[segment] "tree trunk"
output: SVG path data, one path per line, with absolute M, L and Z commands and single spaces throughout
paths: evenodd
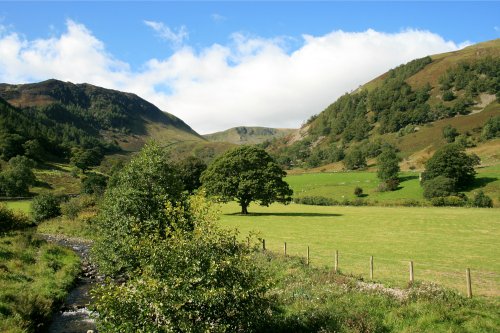
M 248 208 L 248 203 L 242 202 L 241 201 L 241 205 L 242 211 L 241 209 L 241 214 L 247 215 L 248 213 L 247 206 Z

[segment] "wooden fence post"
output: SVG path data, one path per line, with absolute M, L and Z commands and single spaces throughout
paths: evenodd
M 262 239 L 262 246 L 264 252 L 266 250 L 266 246 L 265 239 Z
M 338 273 L 338 249 L 337 251 L 336 249 L 335 254 L 334 269 L 335 273 Z
M 287 254 L 287 244 L 288 243 L 284 242 L 284 255 L 286 258 Z
M 374 280 L 373 279 L 373 256 L 370 256 L 370 279 Z
M 467 296 L 468 298 L 472 298 L 472 290 L 471 281 L 470 268 L 467 268 L 466 270 L 466 274 L 467 292 Z
M 410 283 L 412 283 L 413 285 L 414 280 L 414 276 L 413 261 L 410 261 L 409 263 L 409 267 Z
M 310 249 L 308 245 L 307 248 L 307 259 L 306 263 L 309 267 L 310 261 Z

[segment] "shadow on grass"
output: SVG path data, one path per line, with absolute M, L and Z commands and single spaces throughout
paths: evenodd
M 480 177 L 474 179 L 473 183 L 465 187 L 464 188 L 465 191 L 471 191 L 480 188 L 484 187 L 488 184 L 492 182 L 494 182 L 498 180 L 498 178 L 490 177 Z
M 400 183 L 402 183 L 406 181 L 415 180 L 413 179 L 417 179 L 420 177 L 417 175 L 408 175 L 410 176 L 405 176 L 399 177 Z
M 234 216 L 249 216 L 247 217 L 256 216 L 283 216 L 288 217 L 286 216 L 293 217 L 335 217 L 342 216 L 342 214 L 328 213 L 299 213 L 301 212 L 293 213 L 289 212 L 279 213 L 269 212 L 271 213 L 253 213 L 249 212 L 248 214 L 242 214 L 240 212 L 236 213 L 228 213 L 223 215 Z
M 38 187 L 46 189 L 53 189 L 53 187 L 48 183 L 43 181 L 37 180 L 34 185 L 36 187 Z

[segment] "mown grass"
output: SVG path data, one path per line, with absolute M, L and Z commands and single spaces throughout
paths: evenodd
M 19 232 L 11 232 L 1 235 L 0 242 L 0 332 L 39 332 L 43 330 L 43 325 L 48 322 L 54 309 L 55 304 L 62 301 L 66 295 L 67 291 L 72 284 L 80 269 L 79 258 L 71 250 L 50 244 L 35 237 L 33 230 Z
M 266 241 L 267 248 L 276 252 L 283 252 L 283 243 L 287 241 L 288 253 L 304 257 L 308 246 L 310 246 L 311 262 L 314 267 L 333 266 L 333 257 L 335 249 L 339 251 L 339 265 L 342 272 L 353 273 L 365 279 L 369 277 L 369 257 L 374 255 L 374 279 L 389 285 L 405 286 L 408 280 L 408 262 L 413 259 L 415 268 L 415 279 L 422 281 L 432 281 L 465 293 L 465 269 L 470 268 L 472 272 L 473 288 L 475 294 L 500 296 L 500 269 L 498 239 L 500 239 L 499 209 L 396 207 L 349 207 L 339 206 L 329 207 L 309 206 L 293 204 L 287 206 L 276 204 L 266 207 L 261 207 L 254 204 L 249 207 L 250 215 L 244 216 L 239 214 L 240 209 L 234 202 L 222 206 L 221 224 L 226 227 L 240 229 L 242 237 L 251 231 L 257 231 Z
M 265 267 L 269 267 L 271 276 L 275 279 L 276 283 L 270 291 L 275 298 L 277 311 L 264 331 L 275 332 L 498 332 L 500 325 L 498 309 L 499 303 L 498 299 L 473 298 L 468 299 L 452 291 L 430 284 L 417 283 L 411 286 L 404 297 L 394 297 L 382 289 L 365 291 L 357 285 L 356 280 L 342 274 L 334 274 L 329 270 L 306 267 L 302 259 L 267 253 L 257 254 L 256 259 Z
M 426 201 L 423 197 L 423 191 L 420 185 L 418 172 L 400 172 L 400 178 L 401 182 L 397 191 L 381 192 L 377 192 L 377 187 L 380 182 L 375 172 L 339 172 L 335 173 L 309 173 L 287 176 L 286 180 L 294 190 L 294 197 L 317 196 L 322 196 L 341 201 L 345 199 L 355 199 L 354 190 L 358 186 L 362 188 L 364 194 L 363 199 L 375 204 L 402 204 L 410 200 L 416 200 L 426 205 Z M 463 193 L 473 198 L 475 192 L 482 190 L 493 199 L 496 205 L 500 205 L 500 166 L 496 165 L 477 169 L 476 182 Z

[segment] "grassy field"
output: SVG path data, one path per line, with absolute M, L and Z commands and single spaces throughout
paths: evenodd
M 498 240 L 500 239 L 499 209 L 382 207 L 323 207 L 292 204 L 287 206 L 276 204 L 266 207 L 251 205 L 249 210 L 252 214 L 245 216 L 238 215 L 239 208 L 234 202 L 222 206 L 221 224 L 226 227 L 239 229 L 243 238 L 250 231 L 258 231 L 265 240 L 267 248 L 273 251 L 283 252 L 283 242 L 287 241 L 288 253 L 292 255 L 306 256 L 306 247 L 310 245 L 311 265 L 333 267 L 333 252 L 339 250 L 339 267 L 345 273 L 352 273 L 365 278 L 369 277 L 369 257 L 374 255 L 374 279 L 390 285 L 405 286 L 408 280 L 408 260 L 414 260 L 415 279 L 434 282 L 453 288 L 465 293 L 465 270 L 468 266 L 472 270 L 473 292 L 480 295 L 500 296 L 500 269 Z
M 16 211 L 20 211 L 25 213 L 29 215 L 30 211 L 31 200 L 20 200 L 18 201 L 2 201 L 2 203 L 6 205 L 9 209 Z
M 315 196 L 322 196 L 335 199 L 341 201 L 344 199 L 355 199 L 354 188 L 358 186 L 362 188 L 365 195 L 364 199 L 371 202 L 383 204 L 400 203 L 408 199 L 424 201 L 422 188 L 419 182 L 419 172 L 404 172 L 400 173 L 400 189 L 390 192 L 376 192 L 379 181 L 375 172 L 338 172 L 336 173 L 311 173 L 287 176 L 286 180 L 294 190 L 294 197 Z M 481 189 L 494 200 L 494 202 L 498 207 L 500 204 L 500 165 L 497 165 L 478 169 L 475 184 L 465 192 L 468 196 L 473 196 L 478 189 Z

